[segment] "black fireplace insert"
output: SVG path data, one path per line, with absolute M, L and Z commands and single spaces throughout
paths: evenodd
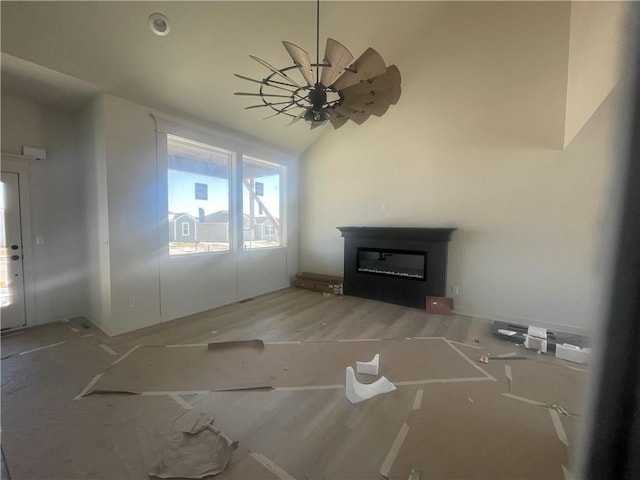
M 362 273 L 374 275 L 392 276 L 415 280 L 426 281 L 427 256 L 427 252 L 393 249 L 357 247 L 357 257 L 356 270 Z
M 446 296 L 447 246 L 454 228 L 419 228 L 369 227 L 338 227 L 345 239 L 344 260 L 344 294 L 418 308 L 426 308 L 426 296 Z

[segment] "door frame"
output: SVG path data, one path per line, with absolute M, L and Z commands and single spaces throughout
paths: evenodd
M 34 157 L 1 152 L 0 167 L 1 172 L 18 174 L 21 228 L 23 261 L 23 274 L 25 305 L 25 327 L 16 327 L 16 329 L 33 326 L 35 319 L 35 299 L 33 253 L 31 223 L 30 192 L 30 169 L 35 159 Z

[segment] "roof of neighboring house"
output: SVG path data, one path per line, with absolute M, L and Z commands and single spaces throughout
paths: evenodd
M 170 212 L 169 215 L 169 221 L 175 221 L 185 216 L 194 221 L 197 222 L 198 220 L 190 214 L 185 212 L 175 213 Z
M 258 216 L 254 218 L 254 222 L 257 224 L 261 224 L 270 223 L 272 222 L 265 216 Z
M 221 210 L 205 216 L 204 217 L 204 223 L 229 223 L 229 212 L 226 210 Z
M 229 223 L 229 212 L 226 210 L 220 210 L 204 217 L 204 223 Z M 270 223 L 270 220 L 265 216 L 258 216 L 254 217 L 254 224 L 260 224 Z M 246 222 L 248 222 L 250 218 L 248 214 L 243 214 L 244 220 Z

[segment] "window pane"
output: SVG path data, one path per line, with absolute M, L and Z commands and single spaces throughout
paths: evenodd
M 167 135 L 168 164 L 169 246 L 170 255 L 177 255 L 206 252 L 225 251 L 230 250 L 229 196 L 232 153 L 215 147 L 174 136 Z
M 243 244 L 245 249 L 273 247 L 281 246 L 282 225 L 281 194 L 284 167 L 275 165 L 252 158 L 244 157 L 242 170 L 243 174 Z

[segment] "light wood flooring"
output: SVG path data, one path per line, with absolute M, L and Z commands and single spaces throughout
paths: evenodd
M 589 375 L 584 367 L 533 352 L 492 337 L 490 321 L 457 315 L 447 316 L 429 315 L 416 309 L 352 297 L 326 296 L 316 292 L 291 288 L 160 325 L 111 338 L 81 319 L 2 334 L 2 447 L 11 479 L 144 479 L 159 459 L 164 440 L 182 414 L 215 416 L 215 426 L 240 443 L 221 479 L 381 479 L 380 469 L 388 466 L 390 478 L 407 479 L 412 467 L 420 470 L 423 478 L 564 478 L 564 469 L 571 470 L 584 412 L 583 392 Z M 282 390 L 214 392 L 180 396 L 94 395 L 78 398 L 89 382 L 136 346 L 188 344 L 257 339 L 267 342 L 292 341 L 327 341 L 351 339 L 401 339 L 439 336 L 451 341 L 453 355 L 464 359 L 471 369 L 478 353 L 496 355 L 515 352 L 527 359 L 476 364 L 495 381 L 399 386 L 397 390 L 352 406 L 346 399 L 344 389 L 293 391 Z M 277 469 L 271 470 L 255 458 L 267 458 Z M 558 405 L 571 415 L 556 415 Z M 400 439 L 404 424 L 410 430 Z

